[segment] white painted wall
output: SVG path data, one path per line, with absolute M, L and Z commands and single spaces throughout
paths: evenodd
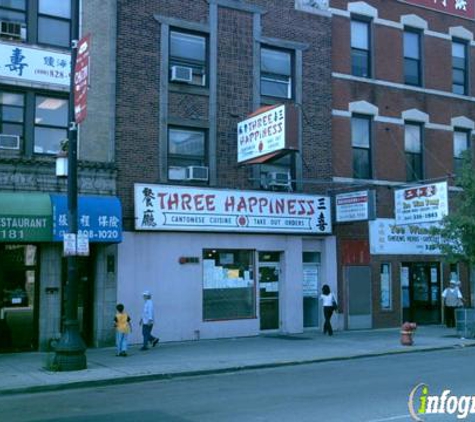
M 133 321 L 133 331 L 130 337 L 130 343 L 140 343 L 141 333 L 139 322 L 143 303 L 142 294 L 143 290 L 151 290 L 153 297 L 156 323 L 153 332 L 160 337 L 162 341 L 174 341 L 257 335 L 260 331 L 259 318 L 251 319 L 211 322 L 202 322 L 202 249 L 245 249 L 261 251 L 283 251 L 280 293 L 281 331 L 287 333 L 303 332 L 302 265 L 302 248 L 303 240 L 301 236 L 198 233 L 177 233 L 123 232 L 123 242 L 118 246 L 118 302 L 123 302 Z M 335 243 L 332 237 L 323 237 L 317 242 L 322 245 L 322 269 L 328 264 L 334 268 L 324 270 L 327 277 L 336 283 L 336 260 Z M 199 257 L 199 264 L 179 264 L 179 258 L 183 256 L 190 257 Z M 257 304 L 259 299 L 257 291 Z

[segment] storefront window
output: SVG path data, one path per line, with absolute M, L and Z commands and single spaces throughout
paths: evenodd
M 380 280 L 381 284 L 380 293 L 381 294 L 380 299 L 380 305 L 382 310 L 392 310 L 391 277 L 391 267 L 389 263 L 381 263 Z
M 254 252 L 249 250 L 203 250 L 203 320 L 227 320 L 247 318 L 252 318 L 256 317 L 254 270 Z

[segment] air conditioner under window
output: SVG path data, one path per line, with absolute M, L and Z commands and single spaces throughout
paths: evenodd
M 286 172 L 269 172 L 267 175 L 267 185 L 271 187 L 289 187 L 291 181 L 290 174 Z
M 191 83 L 193 79 L 193 72 L 192 68 L 188 67 L 180 66 L 172 66 L 171 69 L 171 81 L 182 82 Z
M 18 150 L 20 146 L 20 138 L 18 135 L 0 134 L 0 149 Z
M 190 166 L 186 168 L 186 180 L 195 181 L 208 181 L 209 175 L 209 171 L 208 167 L 204 166 Z
M 0 37 L 8 38 L 13 39 L 18 39 L 22 40 L 26 39 L 26 28 L 25 24 L 20 22 L 0 21 Z

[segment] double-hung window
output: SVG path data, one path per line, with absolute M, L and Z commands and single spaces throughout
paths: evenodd
M 461 174 L 463 163 L 463 153 L 469 148 L 470 144 L 470 132 L 467 130 L 455 130 L 453 138 L 453 150 L 454 162 L 453 166 L 455 175 L 458 178 Z
M 371 141 L 371 117 L 367 116 L 353 116 L 351 120 L 351 131 L 353 160 L 353 177 L 360 179 L 372 179 Z
M 423 175 L 422 136 L 423 125 L 416 123 L 405 123 L 405 137 L 404 141 L 405 149 L 406 171 L 406 180 L 409 182 L 423 180 Z
M 261 48 L 261 76 L 260 80 L 261 86 L 261 95 L 288 99 L 292 98 L 292 57 L 291 53 L 287 51 L 267 48 Z
M 359 20 L 351 20 L 351 59 L 352 75 L 363 77 L 371 77 L 370 30 L 370 22 Z
M 182 83 L 200 86 L 205 86 L 207 80 L 206 76 L 207 72 L 207 38 L 204 36 L 172 30 L 170 33 L 170 55 L 169 60 L 170 70 L 170 81 L 176 83 Z
M 456 94 L 465 95 L 467 94 L 467 45 L 462 42 L 452 41 L 452 92 Z
M 55 154 L 59 152 L 61 142 L 67 138 L 68 120 L 68 100 L 64 98 L 52 97 L 37 95 L 35 98 L 35 114 L 34 137 L 34 152 L 42 154 Z
M 70 49 L 71 13 L 71 0 L 0 0 L 0 38 L 7 39 L 13 41 L 26 41 L 30 43 L 49 45 L 62 48 Z
M 20 150 L 23 143 L 24 131 L 25 101 L 25 96 L 20 93 L 4 91 L 0 91 L 0 150 Z
M 406 29 L 404 32 L 404 82 L 409 85 L 422 86 L 421 54 L 421 36 L 420 32 Z
M 206 134 L 204 130 L 199 130 L 184 128 L 169 128 L 168 135 L 168 179 L 178 181 L 191 180 L 207 182 L 206 153 Z

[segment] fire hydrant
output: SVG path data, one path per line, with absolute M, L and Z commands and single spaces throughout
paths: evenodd
M 409 346 L 413 345 L 413 334 L 417 327 L 416 323 L 406 322 L 405 321 L 402 325 L 401 330 L 401 344 L 405 346 Z

